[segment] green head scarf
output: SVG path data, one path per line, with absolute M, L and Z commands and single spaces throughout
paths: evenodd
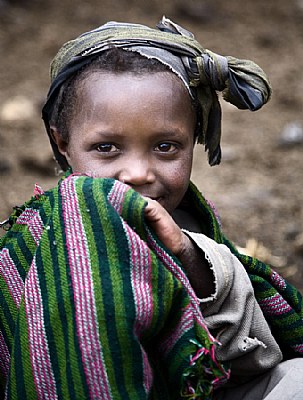
M 203 48 L 194 38 L 193 34 L 163 16 L 162 21 L 157 25 L 157 29 L 152 29 L 144 25 L 110 22 L 94 30 L 87 32 L 63 45 L 55 57 L 51 65 L 51 85 L 46 102 L 42 111 L 42 115 L 56 159 L 64 170 L 69 167 L 65 157 L 61 155 L 50 133 L 50 121 L 53 110 L 61 85 L 89 62 L 92 58 L 113 47 L 118 47 L 124 50 L 137 52 L 144 57 L 156 59 L 165 65 L 182 80 L 192 98 L 196 96 L 201 107 L 200 131 L 198 135 L 197 141 L 204 144 L 208 153 L 209 165 L 219 164 L 221 160 L 220 140 L 221 136 L 221 110 L 216 91 L 223 91 L 223 98 L 240 109 L 258 110 L 269 100 L 271 93 L 271 87 L 263 70 L 250 60 L 240 60 L 230 56 L 223 57 Z

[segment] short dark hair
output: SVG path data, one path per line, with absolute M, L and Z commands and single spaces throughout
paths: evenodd
M 137 52 L 124 50 L 120 48 L 114 47 L 105 51 L 93 58 L 65 82 L 61 86 L 59 93 L 54 105 L 50 120 L 50 124 L 56 127 L 63 139 L 68 143 L 70 122 L 74 117 L 77 110 L 77 98 L 78 96 L 77 89 L 80 83 L 86 79 L 92 73 L 102 71 L 107 72 L 118 73 L 131 72 L 137 74 L 164 72 L 172 72 L 168 67 L 156 59 L 144 57 Z M 201 112 L 198 101 L 194 99 L 192 103 L 197 116 L 197 121 L 194 136 L 197 136 L 200 125 Z

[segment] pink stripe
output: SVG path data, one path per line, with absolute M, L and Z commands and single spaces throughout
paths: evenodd
M 151 286 L 149 280 L 150 276 L 148 274 L 150 266 L 147 259 L 147 266 L 142 265 L 143 251 L 144 251 L 139 244 L 137 253 L 135 250 L 132 254 L 132 265 L 135 267 L 132 271 L 132 279 L 134 283 L 134 288 L 136 292 L 137 298 L 138 307 L 137 311 L 136 332 L 139 336 L 143 330 L 149 327 L 151 321 L 153 310 L 153 305 L 151 299 Z M 138 243 L 132 242 L 134 248 Z
M 29 344 L 31 359 L 32 369 L 36 387 L 38 398 L 49 399 L 57 399 L 55 380 L 52 369 L 46 333 L 45 331 L 42 298 L 37 275 L 36 260 L 34 258 L 25 283 L 25 305 L 27 320 L 29 339 Z
M 142 331 L 151 325 L 153 309 L 151 283 L 151 262 L 149 249 L 146 245 L 139 237 L 127 224 L 123 222 L 123 226 L 127 236 L 132 267 L 131 276 L 132 286 L 136 311 L 135 333 L 137 337 L 140 337 Z M 130 188 L 118 181 L 116 181 L 108 197 L 108 199 L 119 214 L 121 214 L 125 195 Z M 153 373 L 148 358 L 144 349 L 142 348 L 144 385 L 145 387 L 146 393 L 149 393 L 153 380 Z
M 279 304 L 284 301 L 284 300 L 280 294 L 276 294 L 272 296 L 264 299 L 260 301 L 262 304 L 271 306 L 277 304 Z
M 277 285 L 280 290 L 284 290 L 286 287 L 286 283 L 284 279 L 284 278 L 281 277 L 277 272 L 273 271 L 271 277 L 271 281 Z
M 123 206 L 123 201 L 126 193 L 130 188 L 124 184 L 123 184 L 119 181 L 115 181 L 115 182 L 109 194 L 108 195 L 108 199 L 109 201 L 118 213 L 120 215 L 121 215 Z
M 153 314 L 152 290 L 151 277 L 151 263 L 150 252 L 147 246 L 133 230 L 123 221 L 122 223 L 127 236 L 132 267 L 131 272 L 131 278 L 134 301 L 136 309 L 135 334 L 139 339 L 142 332 L 150 326 Z M 147 394 L 150 391 L 153 380 L 153 373 L 147 356 L 144 349 L 142 347 L 141 351 L 143 359 L 144 381 L 144 386 Z
M 168 270 L 181 282 L 183 286 L 186 290 L 190 299 L 193 315 L 198 324 L 205 330 L 210 340 L 215 343 L 218 343 L 217 339 L 212 336 L 208 329 L 201 312 L 199 302 L 195 293 L 191 286 L 189 281 L 186 275 L 178 265 L 174 261 L 163 249 L 159 247 L 158 243 L 154 240 L 152 234 L 148 230 L 148 235 L 147 239 L 148 243 Z
M 149 327 L 152 320 L 153 310 L 151 275 L 151 260 L 149 250 L 147 246 L 133 230 L 123 221 L 123 226 L 127 235 L 132 268 L 131 273 L 132 287 L 135 300 L 136 310 L 136 334 L 139 336 L 141 332 Z
M 289 304 L 285 301 L 281 295 L 277 294 L 269 298 L 261 300 L 260 302 L 260 306 L 261 306 L 263 311 L 274 315 L 280 315 L 284 313 L 286 313 L 292 310 L 292 309 Z
M 17 224 L 25 225 L 29 223 L 38 213 L 38 211 L 31 208 L 26 208 L 18 218 L 16 221 Z
M 153 382 L 153 371 L 150 364 L 147 354 L 143 347 L 141 345 L 141 349 L 143 360 L 143 369 L 144 385 L 146 393 L 149 393 L 151 389 Z
M 303 344 L 298 344 L 300 345 L 295 345 L 291 346 L 295 352 L 303 353 Z
M 185 310 L 183 311 L 182 316 L 178 324 L 177 325 L 173 335 L 169 336 L 161 343 L 160 347 L 160 351 L 164 353 L 165 356 L 173 347 L 183 334 L 192 328 L 194 324 L 192 310 L 189 304 Z
M 39 244 L 43 231 L 43 223 L 38 211 L 37 210 L 29 209 L 25 209 L 23 213 L 20 215 L 16 221 L 17 224 L 26 225 L 28 225 L 28 228 L 36 244 Z
M 20 304 L 23 292 L 24 286 L 24 282 L 20 276 L 15 264 L 10 256 L 8 249 L 4 248 L 0 253 L 0 275 L 2 276 L 6 283 L 12 298 L 18 308 Z
M 5 378 L 7 377 L 9 371 L 10 361 L 10 354 L 4 338 L 2 333 L 0 330 L 0 365 L 1 371 Z
M 111 399 L 111 394 L 99 336 L 99 331 L 95 300 L 93 290 L 93 281 L 89 255 L 89 250 L 85 231 L 83 227 L 81 212 L 75 187 L 77 177 L 71 176 L 63 181 L 60 188 L 63 200 L 63 213 L 65 225 L 66 241 L 70 269 L 73 288 L 76 313 L 76 320 L 78 336 L 86 378 L 90 393 L 90 398 L 94 398 Z

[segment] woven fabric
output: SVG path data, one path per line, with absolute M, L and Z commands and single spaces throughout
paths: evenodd
M 145 224 L 143 216 L 145 202 L 137 193 L 117 181 L 76 176 L 72 175 L 62 180 L 54 190 L 44 193 L 38 189 L 36 197 L 17 210 L 10 218 L 11 230 L 0 240 L 0 363 L 2 394 L 6 385 L 7 399 L 70 399 L 98 398 L 103 399 L 178 399 L 184 397 L 190 399 L 210 399 L 213 388 L 224 382 L 227 374 L 222 366 L 216 362 L 214 353 L 217 343 L 207 330 L 195 295 L 178 261 L 169 254 Z M 251 280 L 259 303 L 276 339 L 284 352 L 284 357 L 303 356 L 302 298 L 298 292 L 268 266 L 256 260 L 240 254 L 224 236 L 212 207 L 201 195 L 192 183 L 185 198 L 200 222 L 203 233 L 220 243 L 225 243 L 241 261 Z
M 197 299 L 178 261 L 167 252 L 145 224 L 143 216 L 145 202 L 136 192 L 120 182 L 110 179 L 95 179 L 71 174 L 61 181 L 56 188 L 45 193 L 38 191 L 36 196 L 13 214 L 10 220 L 12 227 L 1 241 L 0 262 L 0 361 L 2 396 L 6 386 L 6 399 L 148 399 L 211 398 L 212 390 L 229 375 L 216 361 L 214 354 L 216 341 L 207 330 Z

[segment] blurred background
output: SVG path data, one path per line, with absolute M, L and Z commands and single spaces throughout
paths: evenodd
M 224 232 L 237 246 L 267 262 L 299 288 L 303 290 L 303 210 L 302 206 L 303 180 L 303 47 L 303 0 L 228 0 L 151 0 L 147 2 L 136 0 L 85 0 L 0 0 L 0 221 L 4 220 L 15 206 L 21 204 L 31 196 L 36 182 L 46 189 L 55 185 L 58 179 L 50 148 L 40 115 L 40 111 L 49 87 L 48 65 L 62 43 L 109 20 L 143 23 L 154 27 L 164 14 L 193 32 L 202 45 L 220 54 L 252 59 L 268 73 L 273 89 L 273 97 L 269 104 L 257 112 L 241 111 L 223 102 L 223 159 L 220 166 L 209 168 L 202 145 L 196 149 L 192 178 L 206 197 L 214 203 L 221 217 Z

